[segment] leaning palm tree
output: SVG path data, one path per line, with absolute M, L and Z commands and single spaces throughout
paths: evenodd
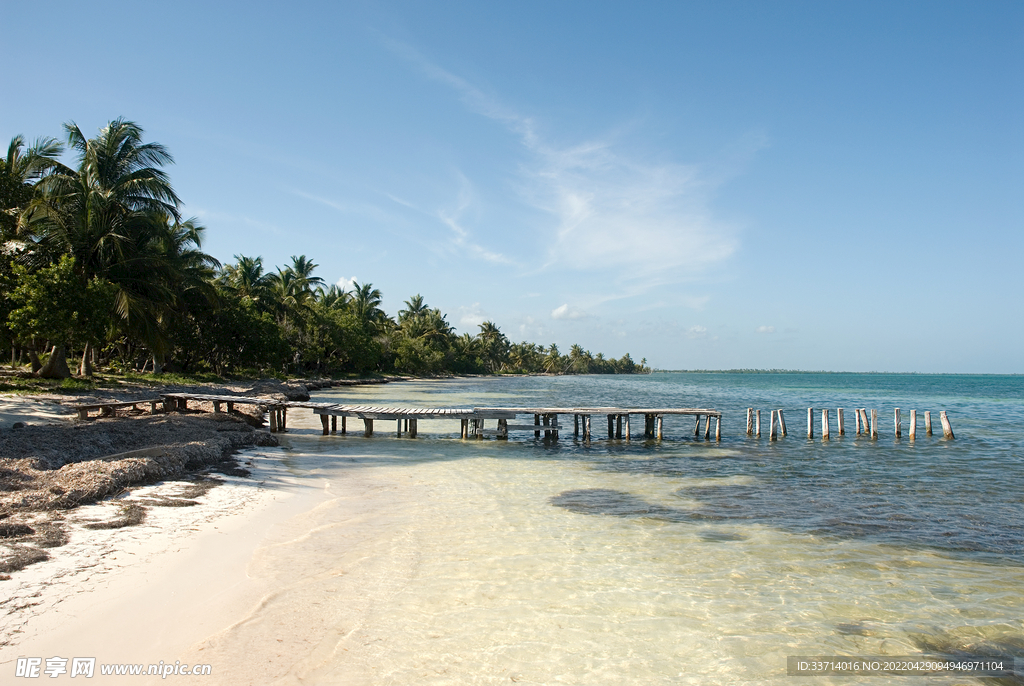
M 405 301 L 406 309 L 399 311 L 399 322 L 401 323 L 408 319 L 417 317 L 425 313 L 429 308 L 425 303 L 422 295 L 417 294 Z
M 145 322 L 156 317 L 152 304 L 170 297 L 165 279 L 167 255 L 154 247 L 154 242 L 169 224 L 180 223 L 180 201 L 171 186 L 168 175 L 159 167 L 174 162 L 167 149 L 157 143 L 142 143 L 142 128 L 132 122 L 117 118 L 104 127 L 95 138 L 88 139 L 74 122 L 65 125 L 68 146 L 78 154 L 76 170 L 56 163 L 37 184 L 37 194 L 23 214 L 21 231 L 29 246 L 24 261 L 40 266 L 65 253 L 73 256 L 83 284 L 95 277 L 108 278 L 118 289 L 116 316 L 122 325 L 143 335 L 143 342 L 152 350 L 161 347 L 156 328 Z M 50 361 L 64 358 L 64 344 L 56 344 Z M 44 368 L 40 374 L 53 372 Z

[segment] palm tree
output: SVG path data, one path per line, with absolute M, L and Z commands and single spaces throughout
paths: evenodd
M 66 124 L 68 146 L 78 153 L 78 169 L 54 163 L 36 185 L 38 193 L 23 215 L 23 229 L 30 247 L 24 259 L 31 264 L 42 266 L 63 253 L 73 256 L 83 284 L 95 277 L 107 278 L 119 288 L 116 314 L 124 325 L 143 334 L 145 343 L 155 353 L 163 346 L 152 323 L 159 315 L 153 311 L 154 297 L 167 301 L 167 254 L 155 249 L 156 239 L 168 226 L 180 224 L 179 199 L 161 167 L 174 161 L 162 144 L 142 142 L 142 128 L 132 122 L 117 118 L 104 127 L 94 139 L 88 139 L 74 122 Z M 50 361 L 64 357 L 64 344 L 56 344 Z M 132 318 L 141 318 L 143 326 L 137 328 Z M 39 374 L 54 372 L 45 368 Z
M 329 288 L 318 287 L 316 291 L 316 300 L 329 310 L 334 309 L 343 309 L 350 301 L 352 295 L 336 284 L 332 284 Z
M 365 325 L 374 325 L 382 321 L 384 317 L 384 313 L 379 307 L 382 301 L 382 294 L 380 290 L 373 288 L 371 283 L 360 285 L 354 281 L 353 285 L 354 289 L 352 303 L 353 311 L 361 322 Z
M 224 267 L 218 278 L 218 283 L 242 299 L 250 302 L 264 309 L 270 306 L 272 289 L 270 276 L 264 273 L 262 257 L 249 257 L 242 255 L 235 255 L 236 264 Z
M 499 371 L 503 368 L 508 359 L 509 341 L 496 324 L 491 321 L 486 321 L 479 325 L 480 332 L 476 335 L 481 342 L 481 346 L 486 364 L 492 373 Z
M 405 301 L 406 309 L 399 311 L 399 324 L 410 318 L 415 318 L 421 315 L 428 310 L 428 306 L 424 302 L 423 296 L 418 294 L 411 297 L 410 300 Z
M 0 243 L 15 237 L 20 214 L 28 205 L 32 197 L 34 184 L 50 169 L 58 164 L 58 158 L 64 147 L 56 140 L 51 138 L 39 139 L 30 147 L 26 149 L 23 136 L 17 135 L 11 139 L 6 157 L 0 160 Z

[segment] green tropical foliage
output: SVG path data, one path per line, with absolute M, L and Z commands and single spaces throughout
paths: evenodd
M 566 357 L 555 346 L 511 342 L 494 321 L 483 322 L 475 334 L 457 334 L 440 309 L 428 305 L 421 293 L 410 297 L 394 319 L 383 310 L 383 293 L 371 283 L 354 283 L 351 292 L 316 275 L 318 265 L 306 255 L 292 256 L 286 265 L 268 270 L 261 256 L 234 255 L 234 263 L 223 265 L 201 249 L 206 229 L 195 220 L 181 217 L 181 203 L 164 168 L 174 161 L 162 145 L 144 141 L 142 128 L 132 122 L 117 118 L 89 139 L 74 123 L 65 124 L 66 148 L 75 158 L 71 167 L 60 162 L 65 146 L 53 139 L 40 139 L 28 148 L 22 136 L 14 136 L 0 165 L 0 340 L 10 347 L 12 367 L 29 361 L 34 374 L 68 377 L 67 354 L 79 358 L 78 375 L 90 376 L 93 364 L 127 373 L 151 371 L 225 375 L 355 374 L 632 373 L 650 370 L 628 357 L 610 360 L 574 345 Z

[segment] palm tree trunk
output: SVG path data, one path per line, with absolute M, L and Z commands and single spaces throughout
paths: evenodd
M 152 359 L 153 361 L 153 374 L 161 374 L 163 371 L 163 366 L 162 362 L 158 357 L 158 356 L 155 352 Z
M 31 369 L 33 374 L 37 374 L 42 367 L 42 363 L 39 359 L 37 352 L 34 347 L 29 347 L 29 354 L 31 365 Z
M 86 376 L 90 377 L 93 375 L 92 360 L 92 356 L 93 348 L 91 344 L 86 342 L 79 370 L 79 376 Z
M 66 355 L 66 347 L 63 345 L 54 345 L 47 363 L 38 371 L 38 377 L 45 378 L 61 379 L 70 378 L 71 374 L 67 364 Z

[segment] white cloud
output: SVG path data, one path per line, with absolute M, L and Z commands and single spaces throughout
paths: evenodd
M 771 326 L 761 325 L 756 330 L 757 333 L 768 334 L 773 334 L 775 331 L 775 327 Z
M 705 338 L 707 335 L 707 331 L 706 327 L 700 325 L 696 325 L 691 327 L 687 330 L 687 336 L 692 339 L 701 338 Z
M 358 281 L 358 277 L 354 276 L 350 278 L 342 277 L 335 283 L 338 287 L 347 292 L 350 292 L 354 290 L 354 284 Z
M 584 311 L 571 307 L 566 303 L 554 309 L 551 313 L 551 318 L 558 320 L 571 319 L 581 319 L 587 317 L 587 315 Z
M 470 306 L 460 306 L 458 309 L 458 321 L 462 327 L 467 328 L 474 329 L 484 322 L 488 320 L 486 313 L 482 310 L 479 301 Z

